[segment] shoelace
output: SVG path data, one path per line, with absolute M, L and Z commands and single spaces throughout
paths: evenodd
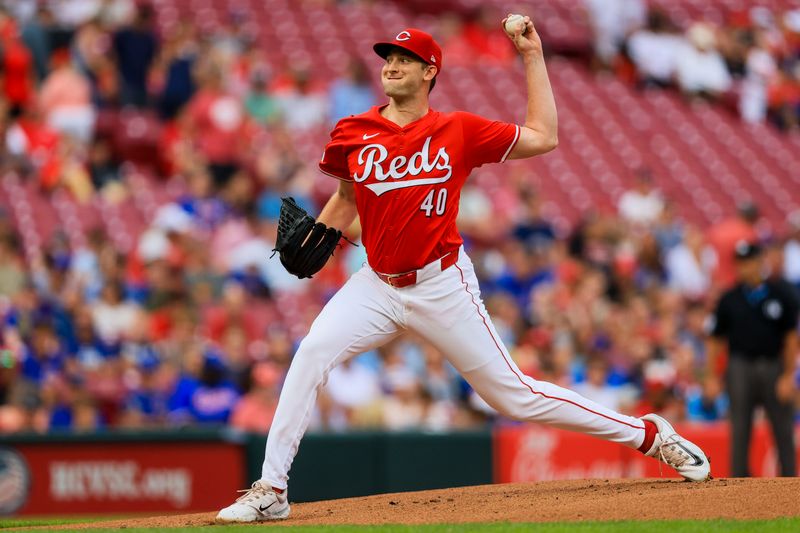
M 252 501 L 266 495 L 269 490 L 256 480 L 251 486 L 251 488 L 239 490 L 236 492 L 245 493 L 236 500 L 238 502 L 244 502 L 244 503 Z
M 659 448 L 659 453 L 661 461 L 673 468 L 677 469 L 684 465 L 688 461 L 692 459 L 682 448 L 676 445 L 682 439 L 676 434 L 672 434 L 663 441 Z

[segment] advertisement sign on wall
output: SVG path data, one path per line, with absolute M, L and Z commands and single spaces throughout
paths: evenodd
M 244 459 L 240 446 L 219 442 L 198 442 L 146 443 L 51 443 L 24 444 L 0 449 L 0 512 L 31 515 L 99 513 L 164 512 L 188 512 L 212 510 L 229 501 L 244 484 Z
M 494 435 L 494 482 L 521 482 L 563 479 L 660 477 L 671 478 L 680 477 L 673 470 L 631 449 L 581 434 L 557 430 L 538 425 L 520 425 L 495 428 Z M 680 425 L 675 428 L 682 435 L 699 445 L 711 459 L 712 473 L 717 478 L 730 477 L 730 453 L 729 426 L 725 423 L 714 424 Z M 757 424 L 754 429 L 750 453 L 750 471 L 753 476 L 774 477 L 777 473 L 777 454 L 773 445 L 769 425 Z M 800 433 L 796 441 L 800 446 Z M 800 460 L 800 447 L 797 454 Z

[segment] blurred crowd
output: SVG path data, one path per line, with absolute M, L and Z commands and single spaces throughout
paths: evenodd
M 0 356 L 0 432 L 176 427 L 223 423 L 243 430 L 265 432 L 269 428 L 285 374 L 298 344 L 325 302 L 365 260 L 363 247 L 343 246 L 315 279 L 301 281 L 287 274 L 272 253 L 281 196 L 290 195 L 316 213 L 337 185 L 297 151 L 297 136 L 319 137 L 319 149 L 335 120 L 380 102 L 373 74 L 357 61 L 350 61 L 337 80 L 317 80 L 309 63 L 282 68 L 249 36 L 235 13 L 212 32 L 199 32 L 190 22 L 179 22 L 169 35 L 158 35 L 151 5 L 133 0 L 10 0 L 0 12 L 0 56 L 3 67 L 0 100 L 0 166 L 4 176 L 47 195 L 67 191 L 77 203 L 91 204 L 98 198 L 132 210 L 141 173 L 180 192 L 158 208 L 130 248 L 121 247 L 107 226 L 92 229 L 78 248 L 59 230 L 32 255 L 23 245 L 11 212 L 0 211 L 0 317 L 3 329 Z M 635 186 L 621 197 L 616 212 L 590 212 L 570 231 L 555 227 L 545 215 L 546 192 L 533 189 L 525 172 L 509 172 L 510 194 L 502 218 L 493 212 L 490 193 L 472 182 L 463 191 L 459 223 L 482 285 L 482 295 L 497 328 L 515 360 L 528 375 L 570 387 L 603 404 L 627 413 L 661 412 L 676 420 L 719 420 L 726 416 L 725 396 L 704 383 L 705 321 L 718 293 L 733 282 L 732 248 L 743 238 L 766 243 L 765 270 L 800 286 L 800 215 L 791 220 L 788 235 L 761 235 L 757 205 L 742 204 L 738 214 L 709 229 L 684 224 L 658 187 L 658 178 L 642 167 Z M 498 418 L 432 346 L 417 338 L 406 336 L 333 369 L 321 394 L 310 428 L 333 431 L 363 428 L 446 430 L 490 424 Z M 467 20 L 442 18 L 443 43 L 455 63 L 482 49 L 488 62 L 513 61 L 513 50 L 481 11 Z M 157 150 L 141 151 L 142 131 L 152 129 Z M 630 51 L 637 34 L 625 29 Z M 358 240 L 357 223 L 347 234 Z
M 702 98 L 717 101 L 736 109 L 744 121 L 751 123 L 770 122 L 784 130 L 797 130 L 800 125 L 800 8 L 776 12 L 764 6 L 742 4 L 742 9 L 730 12 L 718 25 L 702 19 L 685 24 L 681 27 L 662 10 L 651 6 L 644 0 L 584 0 L 594 37 L 594 50 L 597 65 L 615 70 L 624 78 L 647 88 L 675 88 L 691 99 Z

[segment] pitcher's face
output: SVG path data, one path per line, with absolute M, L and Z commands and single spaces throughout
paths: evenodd
M 381 72 L 381 81 L 386 95 L 392 98 L 402 98 L 412 96 L 423 90 L 427 91 L 425 82 L 431 80 L 435 75 L 437 68 L 426 64 L 411 54 L 400 49 L 396 49 L 388 54 Z

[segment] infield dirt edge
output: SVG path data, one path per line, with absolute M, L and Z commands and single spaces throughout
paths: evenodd
M 273 525 L 322 525 L 345 524 L 359 525 L 503 522 L 560 522 L 638 520 L 693 520 L 716 519 L 750 520 L 800 516 L 800 478 L 770 478 L 766 479 L 719 479 L 701 483 L 692 483 L 669 479 L 611 480 L 607 479 L 577 480 L 488 485 L 378 495 L 307 503 L 293 504 L 290 518 Z M 29 529 L 142 528 L 165 528 L 214 525 L 215 512 L 183 515 L 171 515 L 38 527 Z M 221 507 L 231 502 L 220 502 Z

